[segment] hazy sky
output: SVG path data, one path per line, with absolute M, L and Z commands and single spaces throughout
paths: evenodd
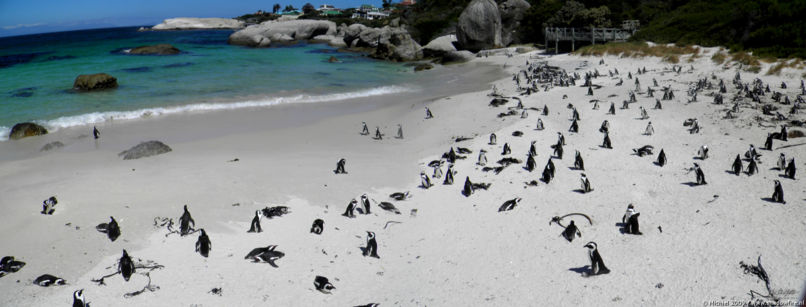
M 238 0 L 232 1 L 218 0 L 24 0 L 0 0 L 0 36 L 105 27 L 141 25 L 153 25 L 167 18 L 178 17 L 234 17 L 253 12 L 259 9 L 270 10 L 276 2 L 284 7 L 290 4 L 297 8 L 309 2 L 317 7 L 322 4 L 331 4 L 339 8 L 357 7 L 363 4 L 381 5 L 381 0 L 340 0 L 328 1 L 294 0 Z

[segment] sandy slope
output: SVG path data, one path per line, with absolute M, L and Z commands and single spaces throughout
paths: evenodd
M 698 103 L 686 103 L 685 90 L 692 81 L 714 74 L 729 83 L 737 69 L 714 66 L 708 56 L 684 65 L 683 74 L 672 73 L 671 65 L 652 58 L 640 59 L 591 58 L 564 55 L 547 58 L 550 64 L 581 73 L 618 68 L 625 85 L 616 88 L 617 78 L 600 77 L 593 82 L 605 86 L 590 97 L 582 87 L 558 88 L 522 97 L 525 107 L 550 107 L 550 114 L 496 118 L 506 107 L 489 107 L 489 86 L 479 84 L 477 92 L 412 102 L 400 97 L 380 107 L 362 108 L 371 101 L 356 101 L 357 110 L 282 129 L 256 129 L 233 134 L 201 138 L 187 137 L 187 132 L 175 132 L 174 153 L 123 163 L 108 149 L 68 151 L 0 164 L 0 205 L 7 214 L 0 217 L 2 251 L 29 263 L 22 271 L 0 279 L 3 294 L 0 305 L 69 305 L 72 291 L 82 287 L 95 306 L 164 305 L 252 306 L 260 304 L 350 306 L 374 302 L 386 305 L 476 306 L 543 305 L 689 305 L 728 299 L 747 300 L 749 290 L 763 291 L 764 285 L 738 267 L 740 261 L 754 263 L 759 254 L 775 289 L 802 293 L 806 268 L 803 260 L 806 186 L 799 180 L 779 178 L 780 171 L 770 169 L 781 151 L 805 170 L 804 137 L 776 143 L 773 152 L 763 151 L 760 173 L 750 177 L 728 173 L 734 157 L 752 144 L 761 147 L 767 132 L 779 130 L 774 122 L 756 123 L 760 111 L 744 107 L 736 120 L 721 119 L 730 104 L 716 106 L 701 92 Z M 149 279 L 139 274 L 126 284 L 118 275 L 100 287 L 89 281 L 110 272 L 125 247 L 134 258 L 154 261 L 166 267 L 149 273 L 158 290 L 126 299 L 123 294 L 141 289 Z M 151 226 L 154 216 L 179 217 L 183 204 L 188 204 L 198 226 L 207 229 L 214 246 L 209 259 L 193 253 L 196 236 L 180 237 Z M 474 152 L 456 163 L 456 182 L 451 186 L 437 185 L 427 190 L 418 188 L 418 173 L 452 146 L 468 147 Z M 634 83 L 625 75 L 645 66 L 650 73 L 639 76 L 644 91 L 654 77 L 660 85 L 675 88 L 676 101 L 664 101 L 664 110 L 653 110 L 654 100 L 641 93 L 629 109 L 606 115 L 610 100 L 619 107 Z M 367 192 L 376 201 L 388 201 L 389 192 L 411 191 L 412 198 L 394 204 L 403 212 L 398 216 L 373 206 L 373 213 L 350 219 L 340 216 L 350 199 Z M 508 141 L 514 157 L 524 161 L 531 141 L 537 141 L 537 170 L 531 173 L 515 164 L 496 175 L 475 165 L 478 150 L 485 148 L 490 165 L 501 158 L 501 146 Z M 593 217 L 594 224 L 581 226 L 582 238 L 569 243 L 560 237 L 561 227 L 548 224 L 552 216 L 581 211 Z M 554 161 L 558 171 L 554 181 L 527 188 L 524 182 L 538 179 L 560 131 L 566 136 L 565 159 Z M 611 274 L 584 279 L 579 272 L 589 263 L 583 244 L 596 240 Z M 264 233 L 246 234 L 253 211 L 271 205 L 287 205 L 292 213 L 263 222 Z M 251 249 L 272 244 L 285 254 L 276 268 L 242 259 Z M 643 236 L 622 235 L 616 225 L 630 202 L 641 214 Z M 709 185 L 689 186 L 695 175 L 687 172 L 700 145 L 711 147 L 710 158 L 701 162 Z M 182 121 L 182 125 L 204 125 L 211 122 L 248 123 L 256 118 L 242 113 L 203 115 L 201 120 Z M 93 229 L 95 224 L 107 221 L 110 214 L 119 219 L 124 235 L 112 244 Z M 514 73 L 537 54 L 479 58 Z M 758 76 L 777 90 L 781 80 L 788 80 L 790 99 L 796 94 L 799 72 L 785 72 L 783 76 L 741 75 L 746 82 Z M 594 192 L 578 194 L 580 171 L 572 170 L 574 150 L 581 151 Z M 656 158 L 631 155 L 633 148 L 649 144 L 666 151 L 669 162 L 662 168 L 652 164 Z M 45 272 L 65 277 L 71 285 L 58 288 L 39 288 L 29 282 Z M 39 216 L 37 203 L 56 192 L 62 203 L 53 217 Z M 388 137 L 379 142 L 357 134 L 361 121 L 381 126 Z M 381 259 L 361 256 L 367 230 L 376 232 Z M 473 181 L 492 183 L 491 189 L 465 197 L 459 194 L 466 175 Z M 761 200 L 772 195 L 772 179 L 782 180 L 787 200 L 786 206 Z M 337 289 L 329 296 L 313 288 L 315 275 L 327 276 Z M 600 123 L 610 120 L 613 149 L 601 149 Z M 647 108 L 657 134 L 642 136 L 647 120 L 639 120 L 638 105 Z M 105 134 L 133 132 L 132 138 L 148 137 L 149 128 L 130 125 Z M 347 156 L 349 175 L 334 175 L 331 171 L 338 157 Z M 581 114 L 580 133 L 569 133 L 572 103 Z M 689 134 L 682 122 L 696 116 L 703 128 L 700 134 Z M 502 202 L 520 196 L 521 204 L 510 212 L 496 213 Z M 493 82 L 506 95 L 517 94 L 509 77 Z M 319 237 L 308 232 L 315 218 L 325 219 L 325 232 Z M 391 137 L 402 121 L 407 138 L 398 140 Z M 424 121 L 423 105 L 429 106 L 436 118 Z M 498 145 L 487 145 L 489 132 L 498 134 Z M 536 118 L 542 118 L 547 129 L 534 131 Z M 591 98 L 602 100 L 599 110 L 592 110 Z M 455 144 L 456 136 L 475 137 Z M 220 286 L 221 297 L 208 292 Z M 511 136 L 515 129 L 524 133 L 522 137 Z

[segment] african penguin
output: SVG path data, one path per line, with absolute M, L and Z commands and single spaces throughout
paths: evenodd
M 262 232 L 262 228 L 260 222 L 261 218 L 261 214 L 260 210 L 256 210 L 255 212 L 255 216 L 253 218 L 251 222 L 250 228 L 247 232 L 252 233 L 256 232 L 258 233 Z
M 118 264 L 118 270 L 122 275 L 125 281 L 129 281 L 131 275 L 135 273 L 135 266 L 130 257 L 125 249 L 124 249 L 121 257 Z
M 364 247 L 363 255 L 378 258 L 380 258 L 377 253 L 377 243 L 375 239 L 375 233 L 370 231 L 367 231 L 367 243 L 365 249 Z
M 605 274 L 609 273 L 610 271 L 605 265 L 601 256 L 598 250 L 596 243 L 591 241 L 584 246 L 589 249 L 589 257 L 591 264 L 590 275 L 594 275 Z
M 207 258 L 211 249 L 211 242 L 204 229 L 202 227 L 201 232 L 201 233 L 197 240 L 196 245 L 196 252 L 199 252 L 203 257 Z

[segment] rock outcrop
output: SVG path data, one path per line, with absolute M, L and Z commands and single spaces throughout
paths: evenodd
M 142 46 L 131 49 L 127 54 L 138 55 L 175 55 L 181 53 L 179 49 L 169 44 L 157 44 L 159 45 Z
M 89 91 L 109 89 L 115 88 L 118 86 L 116 78 L 112 76 L 105 73 L 99 73 L 93 74 L 80 75 L 76 78 L 74 82 L 73 89 L 80 91 Z
M 245 27 L 245 23 L 239 20 L 226 18 L 172 18 L 165 20 L 161 23 L 152 27 L 151 30 L 181 30 L 204 29 L 240 29 Z
M 441 36 L 434 39 L 424 46 L 422 48 L 424 57 L 441 57 L 447 53 L 457 51 L 457 50 L 453 43 L 457 41 L 456 35 L 444 35 L 446 36 Z
M 506 46 L 512 43 L 520 43 L 520 39 L 516 32 L 526 12 L 531 6 L 526 0 L 509 0 L 498 5 L 502 26 L 501 41 L 502 39 L 502 46 Z
M 37 124 L 29 122 L 25 122 L 23 123 L 19 123 L 14 125 L 11 130 L 9 136 L 10 139 L 16 140 L 27 137 L 47 134 L 48 132 L 45 128 Z
M 386 26 L 382 28 L 371 28 L 358 24 L 354 24 L 348 27 L 341 27 L 344 34 L 344 41 L 346 45 L 352 48 L 363 48 L 370 49 L 370 57 L 387 60 L 396 61 L 409 61 L 418 60 L 423 57 L 422 47 L 417 42 L 413 40 L 408 32 L 403 28 Z
M 501 35 L 502 26 L 500 13 L 495 2 L 491 0 L 473 0 L 464 10 L 460 16 L 456 27 L 457 45 L 459 49 L 476 52 L 483 49 L 489 49 L 503 46 Z
M 142 158 L 161 154 L 166 153 L 172 151 L 170 147 L 159 141 L 153 140 L 151 141 L 143 142 L 133 147 L 118 154 L 118 155 L 123 157 L 124 160 L 129 160 Z
M 269 21 L 256 25 L 249 26 L 230 35 L 228 41 L 229 44 L 256 47 L 266 47 L 270 46 L 273 40 L 288 42 L 303 40 L 310 40 L 317 36 L 324 35 L 336 35 L 336 25 L 333 21 L 313 20 L 289 20 L 287 21 Z

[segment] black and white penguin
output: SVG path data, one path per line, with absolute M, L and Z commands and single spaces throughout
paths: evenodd
M 575 238 L 576 236 L 581 237 L 581 233 L 580 231 L 575 224 L 573 220 L 571 220 L 568 226 L 567 225 L 562 233 L 563 237 L 570 242 L 572 242 Z
M 93 126 L 93 135 L 95 140 L 99 139 L 100 135 L 100 133 L 96 126 Z
M 579 126 L 578 128 L 578 123 L 576 119 L 574 119 L 570 127 L 569 128 L 569 132 L 576 133 L 578 132 Z
M 78 290 L 74 291 L 73 296 L 73 307 L 90 307 L 90 303 L 86 301 L 84 296 L 83 295 L 83 289 Z
M 609 131 L 610 127 L 609 122 L 608 120 L 604 120 L 602 123 L 602 125 L 600 127 L 599 132 L 604 133 L 610 132 Z
M 584 193 L 588 193 L 592 191 L 591 185 L 589 180 L 583 172 L 581 175 L 580 181 L 581 179 L 581 191 Z
M 651 121 L 647 123 L 647 125 L 644 132 L 644 135 L 650 136 L 654 134 L 654 128 Z
M 610 115 L 615 115 L 615 106 L 613 102 L 611 102 L 611 104 L 608 110 L 607 114 Z
M 319 235 L 323 232 L 324 226 L 324 221 L 321 219 L 315 219 L 313 223 L 310 232 Z
M 753 159 L 748 163 L 747 174 L 751 176 L 758 172 L 758 168 L 757 165 L 756 160 Z
M 533 156 L 532 155 L 528 155 L 527 158 L 526 165 L 525 169 L 530 172 L 531 172 L 535 169 L 536 165 L 536 163 Z
M 484 166 L 486 166 L 487 160 L 486 154 L 486 150 L 482 149 L 479 151 L 478 162 L 477 160 L 477 165 Z
M 278 268 L 278 265 L 274 262 L 277 260 L 284 257 L 284 253 L 276 250 L 277 245 L 268 245 L 270 246 L 256 248 L 251 251 L 246 255 L 244 259 L 248 260 L 252 260 L 253 263 L 263 262 L 267 263 L 273 267 Z
M 663 149 L 662 148 L 658 155 L 657 162 L 658 165 L 662 167 L 666 164 L 666 155 Z
M 743 168 L 742 162 L 738 153 L 732 165 L 732 169 L 735 175 L 740 175 L 741 171 Z
M 365 248 L 363 252 L 363 255 L 377 258 L 380 258 L 377 253 L 377 243 L 375 239 L 375 233 L 370 231 L 367 231 L 367 243 Z
M 596 243 L 591 241 L 584 246 L 589 249 L 589 258 L 591 262 L 591 268 L 588 275 L 593 275 L 606 274 L 611 271 L 606 267 L 600 254 Z
M 542 175 L 541 180 L 545 182 L 546 183 L 550 183 L 550 182 L 552 178 L 549 166 L 547 164 L 542 173 Z
M 608 132 L 605 132 L 602 146 L 603 148 L 612 149 L 612 144 Z
M 794 158 L 791 158 L 785 170 L 785 177 L 795 180 L 796 168 Z
M 777 163 L 777 167 L 779 171 L 782 171 L 787 167 L 785 154 L 784 153 L 780 153 L 779 158 Z
M 549 114 L 549 110 L 547 106 L 544 106 L 542 113 L 543 116 L 547 116 Z
M 404 137 L 403 134 L 402 125 L 400 124 L 398 124 L 398 129 L 397 133 L 396 138 L 401 139 L 405 138 Z
M 473 190 L 472 183 L 469 179 L 469 176 L 467 177 L 462 190 L 461 193 L 463 195 L 466 197 L 468 197 L 473 194 Z
M 585 95 L 589 96 L 593 96 L 593 91 L 591 86 L 589 86 L 588 89 L 587 94 Z
M 43 207 L 41 214 L 52 215 L 55 211 L 55 206 L 58 202 L 55 196 L 53 196 L 43 201 Z
M 538 118 L 536 126 L 536 130 L 544 130 L 544 125 L 541 118 Z
M 0 261 L 0 278 L 8 273 L 13 273 L 18 271 L 27 264 L 21 261 L 17 261 L 14 256 L 4 256 Z
M 773 137 L 771 133 L 768 133 L 768 135 L 765 141 L 764 148 L 765 150 L 772 151 L 773 149 Z
M 554 156 L 558 158 L 558 159 L 562 159 L 564 150 L 563 148 L 563 144 L 562 143 L 558 141 L 558 143 L 553 146 L 554 150 Z
M 781 127 L 780 137 L 782 141 L 787 141 L 788 139 L 788 134 L 787 127 L 783 125 Z
M 353 218 L 355 217 L 354 213 L 355 207 L 357 204 L 358 203 L 357 200 L 353 199 L 352 199 L 350 203 L 348 205 L 345 212 L 342 215 L 346 217 Z
M 785 204 L 786 203 L 784 199 L 784 193 L 781 184 L 779 180 L 774 180 L 774 192 L 772 196 L 772 201 L 774 202 L 781 203 Z
M 346 159 L 342 158 L 337 162 L 337 166 L 335 170 L 334 171 L 335 174 L 345 174 L 347 173 L 345 169 Z
M 696 184 L 698 185 L 702 185 L 707 184 L 703 171 L 697 163 L 694 163 L 694 169 L 696 176 Z
M 193 231 L 193 227 L 195 227 L 195 222 L 191 216 L 191 215 L 188 210 L 187 205 L 184 205 L 184 211 L 182 215 L 179 220 L 180 220 L 180 236 L 184 236 L 191 233 Z
M 200 253 L 203 257 L 207 258 L 211 249 L 211 242 L 204 229 L 201 229 L 201 233 L 197 240 L 196 245 L 196 252 Z
M 708 158 L 709 157 L 708 152 L 709 154 L 709 149 L 707 145 L 702 145 L 699 150 L 698 153 L 699 158 L 702 160 L 704 160 Z
M 260 210 L 257 210 L 251 222 L 250 228 L 248 231 L 249 233 L 253 233 L 257 232 L 258 233 L 262 232 L 262 228 L 260 223 L 261 219 L 261 214 Z
M 135 266 L 130 257 L 125 249 L 124 249 L 121 257 L 118 264 L 118 270 L 122 275 L 125 281 L 129 281 L 131 275 L 135 273 Z
M 366 194 L 363 194 L 361 197 L 361 202 L 364 210 L 364 214 L 369 214 L 371 213 L 370 208 L 370 203 L 368 198 Z
M 499 207 L 498 212 L 508 211 L 512 210 L 518 205 L 521 200 L 521 198 L 517 197 L 513 199 L 511 199 L 506 201 Z
M 640 214 L 634 210 L 634 206 L 631 204 L 629 204 L 627 210 L 622 219 L 622 223 L 624 224 L 624 233 L 638 235 L 642 235 L 641 231 L 640 233 L 638 218 Z
M 323 293 L 327 294 L 331 294 L 331 291 L 335 289 L 335 287 L 329 282 L 328 278 L 321 276 L 316 276 L 314 282 L 315 289 Z
M 445 177 L 443 181 L 443 185 L 452 185 L 454 180 L 454 175 L 453 164 L 449 164 L 446 172 Z
M 425 189 L 431 188 L 432 184 L 429 177 L 425 172 L 421 172 L 420 176 L 421 178 L 421 187 Z
M 374 139 L 378 140 L 382 140 L 383 136 L 383 135 L 380 131 L 378 126 L 376 126 L 376 130 L 375 134 Z
M 489 145 L 496 145 L 497 139 L 497 138 L 495 133 L 491 133 L 489 139 Z
M 425 119 L 428 119 L 433 118 L 433 115 L 431 111 L 427 106 L 425 109 L 426 110 L 426 114 Z
M 64 279 L 48 274 L 44 274 L 34 279 L 33 284 L 43 287 L 48 287 L 54 285 L 66 285 L 66 281 Z
M 528 154 L 530 156 L 537 156 L 536 147 L 535 148 L 536 141 L 532 141 L 531 140 L 530 147 Z
M 363 125 L 362 132 L 359 134 L 364 135 L 369 135 L 369 132 L 366 122 L 362 122 L 362 127 Z
M 113 242 L 121 235 L 121 231 L 119 226 L 114 217 L 110 216 L 110 222 L 108 223 L 107 230 L 107 235 L 109 239 Z
M 511 153 L 511 149 L 507 142 L 503 145 L 503 149 L 501 155 L 507 155 Z
M 584 166 L 584 162 L 579 151 L 577 149 L 575 153 L 574 167 L 578 170 L 585 170 Z

